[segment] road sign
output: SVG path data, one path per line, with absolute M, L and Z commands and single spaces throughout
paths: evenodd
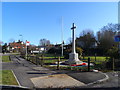
M 114 39 L 116 42 L 120 42 L 120 35 L 116 35 L 114 38 Z
M 28 41 L 26 41 L 26 46 L 29 46 L 30 44 L 30 42 Z

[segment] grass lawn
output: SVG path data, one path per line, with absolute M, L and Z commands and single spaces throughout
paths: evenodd
M 2 62 L 11 62 L 9 58 L 9 56 L 2 56 Z
M 106 58 L 107 57 L 102 56 L 96 56 L 96 61 L 101 61 L 99 62 L 103 61 L 107 61 L 107 58 L 109 59 L 109 57 Z M 95 61 L 95 56 L 89 56 L 91 61 Z M 84 57 L 84 60 L 81 61 L 87 61 L 88 59 L 88 57 Z M 83 57 L 82 58 L 83 60 Z
M 56 55 L 54 54 L 44 54 L 44 58 L 47 59 L 51 58 L 49 59 L 54 58 L 58 58 L 59 55 L 54 56 Z M 41 54 L 37 54 L 36 56 L 40 56 L 41 58 Z M 63 58 L 65 57 L 60 57 Z
M 20 55 L 20 53 L 10 53 L 13 55 Z
M 111 57 L 107 57 L 107 58 L 104 56 L 96 56 L 96 62 L 95 60 L 95 56 L 89 56 L 92 63 L 93 62 L 97 64 L 100 64 L 105 61 L 106 61 Z M 87 62 L 88 58 L 89 57 L 84 57 L 84 60 L 81 61 Z M 83 57 L 82 58 L 83 60 Z
M 54 59 L 56 60 L 44 60 L 44 63 L 53 63 L 58 61 L 58 59 Z M 66 61 L 68 59 L 62 59 L 59 61 Z
M 96 56 L 96 61 L 105 61 L 106 59 L 106 57 L 102 56 Z M 94 61 L 95 60 L 95 56 L 90 56 L 91 61 Z M 89 59 L 87 58 L 89 57 L 84 57 L 85 60 Z M 83 57 L 82 58 L 83 60 Z M 108 56 L 108 58 L 109 58 L 109 57 Z
M 18 85 L 18 84 L 11 70 L 0 70 L 0 75 L 2 75 L 2 80 L 0 77 L 0 84 L 5 85 Z
M 97 64 L 101 64 L 107 61 L 109 61 L 107 60 L 111 57 L 100 56 L 96 56 L 96 60 L 95 61 L 95 56 L 89 56 L 90 58 L 90 62 L 93 63 Z M 48 54 L 45 54 L 44 57 L 43 63 L 53 63 L 58 61 L 58 55 L 55 59 L 55 56 L 51 54 L 52 55 Z M 84 56 L 84 60 L 82 56 L 81 61 L 86 62 L 88 62 L 88 56 L 86 56 L 85 58 Z M 36 63 L 36 58 L 35 57 L 31 57 L 30 60 L 31 61 L 34 63 Z M 59 61 L 65 61 L 69 59 L 62 59 L 65 57 L 60 57 L 63 58 Z M 38 54 L 37 57 L 41 56 L 41 55 Z M 34 56 L 35 56 L 35 55 L 34 54 Z M 40 58 L 41 58 L 42 57 L 40 57 Z

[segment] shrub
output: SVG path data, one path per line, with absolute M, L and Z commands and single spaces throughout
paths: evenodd
M 107 54 L 112 58 L 117 58 L 118 59 L 119 58 L 118 49 L 117 47 L 113 47 L 107 51 Z

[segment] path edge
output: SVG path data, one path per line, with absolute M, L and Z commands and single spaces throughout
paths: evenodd
M 89 86 L 95 84 L 101 83 L 106 81 L 109 80 L 109 76 L 107 74 L 100 71 L 98 72 L 102 74 L 106 77 L 104 78 L 99 80 L 86 84 L 86 86 Z

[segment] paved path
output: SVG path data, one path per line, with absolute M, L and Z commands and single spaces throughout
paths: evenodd
M 34 69 L 36 68 L 38 68 L 36 67 L 41 68 L 41 72 L 42 70 L 46 71 L 46 69 L 41 67 L 39 67 L 38 66 L 33 64 L 29 62 L 24 59 L 23 59 L 18 56 L 17 55 L 17 59 L 16 56 L 12 55 L 11 58 L 12 62 L 7 63 L 3 63 L 2 65 L 2 69 L 6 69 L 9 70 L 9 69 L 13 70 L 13 71 L 17 78 L 21 86 L 33 88 L 34 86 L 30 79 L 30 78 L 34 77 L 45 76 L 49 75 L 54 72 L 50 71 L 52 72 L 49 71 L 49 73 L 41 73 Z

